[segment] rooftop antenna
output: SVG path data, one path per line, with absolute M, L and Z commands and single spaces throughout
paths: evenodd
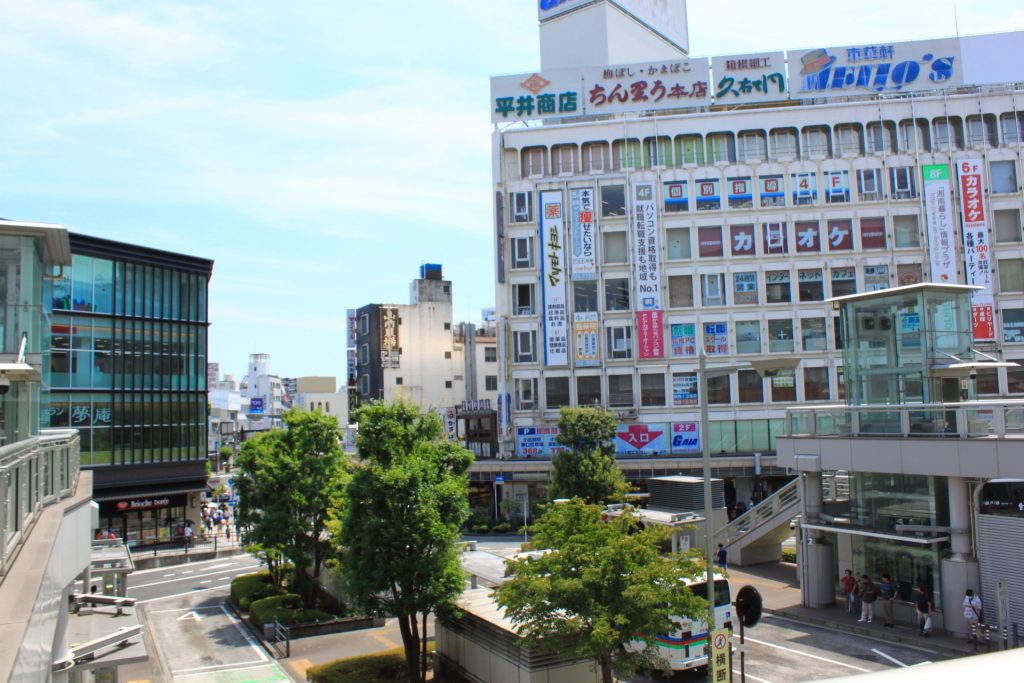
M 955 34 L 958 39 L 960 37 L 958 21 L 958 17 L 957 0 L 953 0 L 953 7 L 955 30 Z

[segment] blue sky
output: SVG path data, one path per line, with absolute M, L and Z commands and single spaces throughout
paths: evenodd
M 407 302 L 409 282 L 423 262 L 440 262 L 454 285 L 456 318 L 478 321 L 481 308 L 494 305 L 488 77 L 537 70 L 539 63 L 535 0 L 362 0 L 300 0 L 288 4 L 261 0 L 0 0 L 0 217 L 62 224 L 73 231 L 215 259 L 210 295 L 210 359 L 241 375 L 251 352 L 268 352 L 276 375 L 344 375 L 344 309 L 372 302 Z M 696 56 L 955 35 L 954 2 L 906 0 L 808 5 L 799 1 L 689 0 L 691 51 Z M 1024 29 L 1024 11 L 1017 2 L 958 2 L 960 34 Z

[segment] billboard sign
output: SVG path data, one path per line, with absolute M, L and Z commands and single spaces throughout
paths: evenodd
M 570 190 L 570 225 L 572 245 L 572 280 L 596 280 L 597 274 L 595 239 L 594 206 L 594 188 L 578 188 Z
M 264 410 L 264 403 L 262 397 L 254 397 L 250 399 L 249 414 L 263 414 Z
M 574 313 L 575 367 L 591 367 L 600 365 L 599 338 L 600 334 L 598 316 L 597 312 Z
M 639 342 L 639 358 L 644 359 L 655 359 L 664 357 L 663 312 L 659 310 L 641 310 L 636 312 L 637 320 L 637 334 Z
M 616 431 L 615 446 L 617 455 L 663 455 L 668 453 L 667 425 L 663 423 L 655 424 L 640 424 L 620 425 Z
M 661 309 L 660 291 L 659 244 L 655 185 L 652 181 L 632 184 L 631 218 L 633 237 L 635 276 L 635 285 L 638 301 L 637 309 L 649 311 Z
M 928 238 L 928 248 L 932 283 L 957 284 L 953 220 L 951 213 L 951 204 L 952 196 L 948 166 L 943 165 L 924 165 L 923 170 L 923 181 L 926 225 Z
M 516 452 L 519 457 L 538 457 L 547 458 L 563 450 L 562 446 L 556 441 L 559 431 L 554 425 L 549 427 L 517 427 L 516 432 Z
M 675 422 L 671 424 L 671 452 L 674 454 L 701 454 L 701 447 L 699 429 L 699 424 L 696 422 Z
M 963 228 L 963 241 L 966 284 L 979 286 L 984 288 L 971 294 L 972 327 L 975 340 L 995 340 L 994 300 L 993 296 L 991 255 L 984 201 L 985 193 L 982 158 L 960 159 L 957 166 Z
M 780 51 L 733 56 L 721 56 L 712 58 L 713 92 L 717 104 L 742 104 L 783 100 L 788 99 L 785 54 Z
M 563 216 L 563 201 L 561 191 L 545 191 L 540 193 L 541 220 L 539 237 L 542 245 L 541 274 L 543 298 L 544 360 L 546 366 L 566 365 L 568 361 L 568 333 L 563 238 L 564 233 Z
M 349 348 L 355 348 L 357 345 L 357 314 L 355 309 L 346 309 L 347 334 L 346 345 Z

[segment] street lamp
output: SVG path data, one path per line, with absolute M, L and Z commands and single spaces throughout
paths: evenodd
M 731 374 L 734 370 L 755 369 L 762 378 L 776 376 L 780 371 L 795 369 L 799 362 L 799 357 L 768 358 L 754 361 L 707 367 L 705 349 L 701 344 L 698 356 L 698 403 L 700 414 L 700 434 L 703 474 L 703 492 L 705 525 L 706 581 L 708 606 L 707 623 L 708 677 L 711 681 L 712 671 L 710 657 L 711 633 L 715 626 L 714 549 L 714 537 L 709 426 L 707 391 L 707 381 L 709 376 L 718 377 Z

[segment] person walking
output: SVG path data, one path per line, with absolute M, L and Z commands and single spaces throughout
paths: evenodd
M 723 569 L 727 569 L 727 552 L 722 543 L 718 544 L 717 559 L 717 564 Z
M 982 602 L 980 596 L 974 594 L 973 589 L 967 589 L 963 600 L 964 616 L 967 623 L 968 635 L 967 639 L 969 643 L 974 643 L 978 642 L 977 632 L 982 612 Z
M 916 598 L 916 610 L 920 631 L 920 635 L 930 637 L 932 628 L 932 601 L 926 592 L 923 584 L 918 584 Z
M 857 587 L 857 583 L 852 573 L 852 569 L 847 569 L 841 578 L 840 583 L 845 597 L 847 613 L 852 613 L 856 599 L 855 594 Z
M 881 577 L 881 581 L 878 587 L 878 596 L 882 603 L 884 615 L 884 622 L 883 627 L 894 628 L 894 620 L 893 616 L 894 608 L 894 604 L 896 593 L 889 574 L 884 572 Z
M 877 590 L 874 583 L 870 579 L 867 574 L 863 574 L 860 583 L 860 591 L 862 606 L 861 618 L 857 621 L 871 623 L 873 619 L 874 611 L 874 604 L 877 594 Z

